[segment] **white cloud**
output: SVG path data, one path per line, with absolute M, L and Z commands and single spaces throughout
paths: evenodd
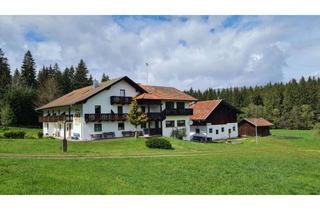
M 55 62 L 55 61 L 60 62 L 62 61 L 62 47 L 58 44 L 54 42 L 40 42 L 42 43 L 38 43 L 35 47 L 34 54 L 37 58 L 41 60 Z
M 320 45 L 320 38 L 319 17 L 275 17 L 271 16 L 251 17 L 244 16 L 232 27 L 226 28 L 222 26 L 227 17 L 221 16 L 211 16 L 205 20 L 199 17 L 188 17 L 188 21 L 181 21 L 177 16 L 168 21 L 128 17 L 115 20 L 111 17 L 88 16 L 3 16 L 0 19 L 0 45 L 4 50 L 13 69 L 21 65 L 22 58 L 27 48 L 33 53 L 38 67 L 58 62 L 62 68 L 72 65 L 76 65 L 81 58 L 85 60 L 92 74 L 99 79 L 104 71 L 112 77 L 126 75 L 139 82 L 146 83 L 146 62 L 151 63 L 148 68 L 150 83 L 160 85 L 171 85 L 184 89 L 192 87 L 197 88 L 239 86 L 261 84 L 279 81 L 295 76 L 299 76 L 297 66 L 304 66 L 303 72 L 312 74 L 320 63 L 319 55 Z M 41 35 L 44 40 L 26 40 L 26 35 L 30 30 Z M 307 19 L 309 24 L 304 24 Z

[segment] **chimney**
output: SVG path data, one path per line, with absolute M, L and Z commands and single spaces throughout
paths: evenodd
M 93 81 L 93 87 L 96 88 L 99 86 L 99 82 L 95 79 Z

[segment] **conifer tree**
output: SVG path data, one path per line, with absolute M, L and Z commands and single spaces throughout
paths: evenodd
M 104 82 L 109 80 L 109 76 L 104 73 L 103 74 L 101 80 L 101 82 Z
M 84 61 L 81 59 L 75 71 L 74 78 L 74 88 L 76 89 L 84 87 L 89 85 L 93 82 L 88 78 L 88 70 L 86 65 Z
M 36 88 L 37 84 L 36 77 L 36 69 L 35 62 L 30 51 L 28 50 L 25 55 L 23 61 L 21 68 L 21 78 L 23 82 L 27 87 Z
M 74 81 L 72 80 L 74 80 L 73 75 L 74 77 L 74 69 L 72 66 L 69 68 L 67 68 L 63 71 L 61 81 L 62 86 L 62 90 L 63 94 L 66 94 L 70 92 L 74 89 L 74 84 L 73 86 Z
M 11 77 L 10 68 L 8 63 L 8 59 L 5 57 L 3 52 L 1 48 L 0 49 L 0 101 L 2 97 L 3 98 L 4 93 L 11 83 Z
M 18 69 L 16 69 L 13 75 L 12 80 L 12 84 L 13 86 L 17 86 L 21 85 L 21 75 Z

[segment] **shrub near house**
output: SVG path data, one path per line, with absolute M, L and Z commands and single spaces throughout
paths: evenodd
M 150 139 L 149 139 L 145 142 L 147 147 L 151 148 L 168 149 L 172 149 L 172 145 L 171 144 L 168 140 L 160 138 L 152 138 Z

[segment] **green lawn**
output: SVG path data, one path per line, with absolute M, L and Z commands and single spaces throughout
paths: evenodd
M 61 141 L 49 139 L 25 139 L 17 140 L 0 139 L 0 194 L 320 194 L 320 138 L 313 135 L 311 131 L 277 130 L 272 130 L 272 136 L 260 138 L 257 145 L 254 138 L 238 139 L 242 144 L 232 144 L 218 143 L 206 144 L 169 139 L 173 145 L 174 150 L 148 149 L 144 144 L 144 139 L 132 139 L 110 140 L 90 142 L 69 142 L 68 154 L 61 153 Z M 28 131 L 28 136 L 35 137 L 38 130 L 34 129 Z M 4 131 L 0 129 L 0 137 Z

